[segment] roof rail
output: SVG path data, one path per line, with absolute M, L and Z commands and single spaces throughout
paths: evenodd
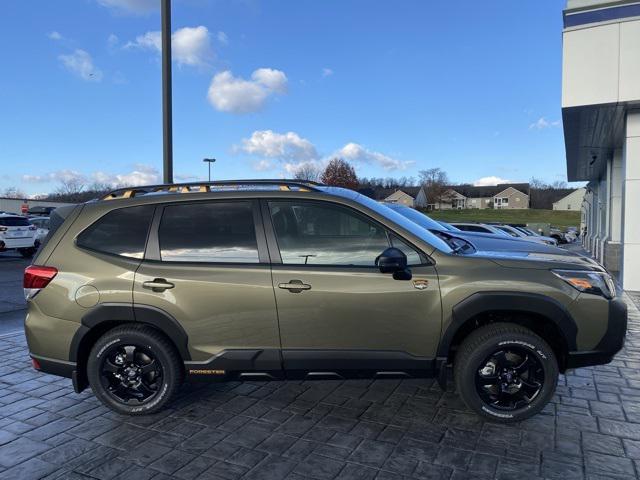
M 171 193 L 198 193 L 215 191 L 217 189 L 227 189 L 257 186 L 273 186 L 286 191 L 291 190 L 291 187 L 297 187 L 298 191 L 317 191 L 317 186 L 324 185 L 318 182 L 303 180 L 277 179 L 249 179 L 247 180 L 227 180 L 163 184 L 132 187 L 125 187 L 114 190 L 101 197 L 100 200 L 109 200 L 131 198 L 141 195 L 164 192 Z

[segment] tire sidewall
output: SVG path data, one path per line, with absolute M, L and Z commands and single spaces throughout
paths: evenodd
M 132 415 L 138 415 L 151 413 L 160 410 L 169 399 L 178 380 L 178 375 L 168 353 L 163 345 L 156 341 L 153 337 L 137 332 L 115 332 L 107 334 L 99 339 L 90 352 L 87 364 L 87 375 L 94 394 L 105 404 L 117 412 Z M 149 349 L 161 366 L 163 375 L 160 391 L 152 400 L 147 403 L 137 406 L 126 405 L 113 398 L 105 389 L 101 381 L 101 366 L 107 353 L 120 345 L 131 345 L 142 346 Z
M 481 415 L 492 420 L 504 422 L 514 422 L 526 419 L 541 411 L 553 396 L 557 384 L 558 372 L 557 360 L 551 348 L 537 337 L 519 333 L 501 335 L 483 342 L 469 357 L 466 365 L 458 382 L 458 387 L 467 405 Z M 544 373 L 543 387 L 535 399 L 525 407 L 512 411 L 507 411 L 494 408 L 486 404 L 481 398 L 476 388 L 476 372 L 486 358 L 492 353 L 501 349 L 506 349 L 510 347 L 516 347 L 523 348 L 535 356 L 542 366 Z

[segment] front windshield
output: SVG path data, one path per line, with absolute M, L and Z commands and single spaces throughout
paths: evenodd
M 446 222 L 442 221 L 438 221 L 439 224 L 443 226 L 446 230 L 456 232 L 461 232 L 462 230 Z
M 383 205 L 399 213 L 410 220 L 427 229 L 432 230 L 444 230 L 445 228 L 439 223 L 433 220 L 426 215 L 410 207 L 395 204 L 391 204 L 383 203 Z
M 351 190 L 335 187 L 315 187 L 321 190 L 329 193 L 353 200 L 363 205 L 397 224 L 401 227 L 415 235 L 437 249 L 450 254 L 454 250 L 444 241 L 436 236 L 428 230 L 388 207 L 370 198 Z

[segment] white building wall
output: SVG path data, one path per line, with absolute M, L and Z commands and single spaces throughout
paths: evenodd
M 624 182 L 622 191 L 623 205 L 622 240 L 623 245 L 622 254 L 622 281 L 625 289 L 640 291 L 640 164 L 640 110 L 631 110 L 627 113 L 626 124 L 626 135 L 623 152 L 623 165 L 622 169 Z
M 581 209 L 582 203 L 586 190 L 585 188 L 579 188 L 556 202 L 553 203 L 552 210 L 578 211 L 582 210 Z

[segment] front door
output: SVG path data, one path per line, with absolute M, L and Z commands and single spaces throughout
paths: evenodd
M 265 240 L 261 230 L 259 207 L 257 202 L 242 200 L 221 200 L 190 203 L 177 203 L 159 207 L 154 219 L 145 257 L 135 275 L 134 286 L 134 303 L 137 309 L 159 309 L 175 318 L 187 334 L 191 356 L 190 370 L 197 372 L 217 372 L 280 369 L 280 345 L 275 304 Z M 256 226 L 260 226 L 258 236 Z
M 273 282 L 277 305 L 284 365 L 286 369 L 313 371 L 362 370 L 382 370 L 405 371 L 430 367 L 439 339 L 441 327 L 441 306 L 437 275 L 427 257 L 372 219 L 348 207 L 329 202 L 297 200 L 268 201 L 264 210 L 265 222 L 272 221 L 266 229 L 278 251 L 272 258 Z M 375 265 L 375 258 L 391 245 L 406 252 L 413 276 L 411 280 L 394 280 L 392 274 L 382 274 Z

